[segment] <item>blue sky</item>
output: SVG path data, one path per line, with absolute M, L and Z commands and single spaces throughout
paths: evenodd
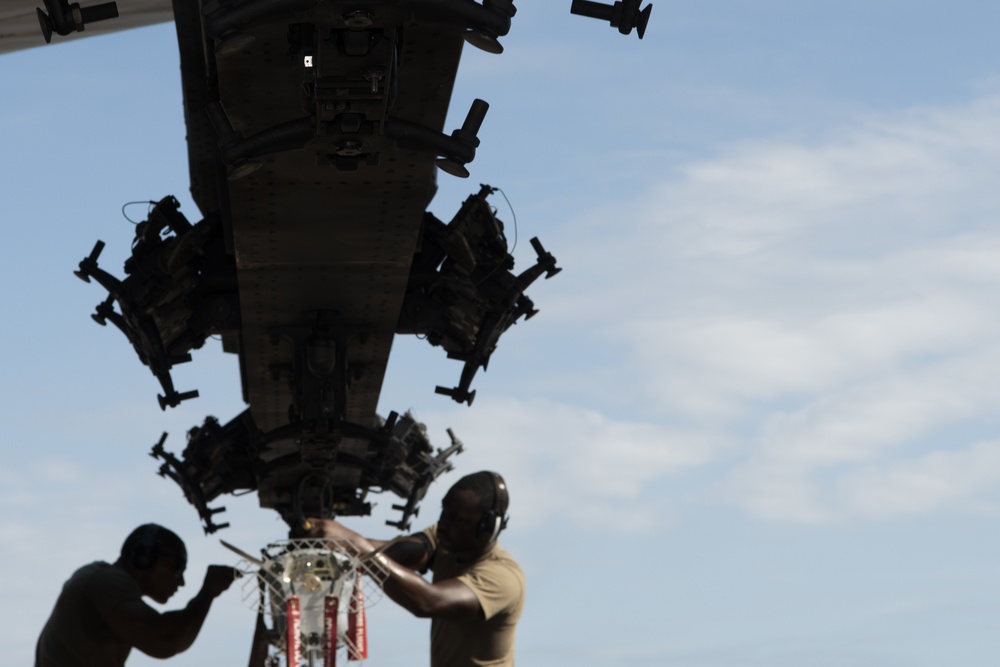
M 451 426 L 467 445 L 456 472 L 429 495 L 418 523 L 434 518 L 440 495 L 459 474 L 489 467 L 505 473 L 512 492 L 511 524 L 502 541 L 520 559 L 529 580 L 529 603 L 519 631 L 519 666 L 634 664 L 688 667 L 866 667 L 993 666 L 1000 651 L 1000 545 L 995 528 L 1000 506 L 1000 295 L 1000 188 L 1000 66 L 994 34 L 1000 10 L 993 2 L 658 1 L 643 42 L 567 12 L 570 2 L 521 3 L 502 57 L 466 50 L 448 126 L 457 127 L 476 96 L 491 102 L 469 181 L 444 176 L 432 209 L 446 220 L 481 181 L 503 188 L 517 213 L 519 269 L 534 258 L 527 240 L 537 234 L 566 270 L 528 291 L 542 313 L 501 340 L 472 408 L 454 405 L 432 390 L 457 378 L 459 365 L 419 340 L 396 341 L 381 411 L 413 409 L 440 446 Z M 0 256 L 3 268 L 5 465 L 0 471 L 0 555 L 8 567 L 0 648 L 13 664 L 29 664 L 35 639 L 63 580 L 83 561 L 113 557 L 130 528 L 152 519 L 176 529 L 192 548 L 189 583 L 170 607 L 187 602 L 206 563 L 233 561 L 215 539 L 202 536 L 194 511 L 145 454 L 164 430 L 169 448 L 182 449 L 184 431 L 211 413 L 226 421 L 242 409 L 236 360 L 211 343 L 175 374 L 180 389 L 199 388 L 202 397 L 161 414 L 155 381 L 118 332 L 98 327 L 87 317 L 103 293 L 70 273 L 99 237 L 108 244 L 101 262 L 119 274 L 133 233 L 120 211 L 124 203 L 176 194 L 192 221 L 173 25 L 0 56 L 4 233 Z M 220 598 L 198 643 L 171 665 L 237 664 L 246 659 L 253 619 L 235 590 Z M 427 655 L 427 625 L 382 600 L 369 613 L 372 667 L 411 664 Z M 283 535 L 283 523 L 249 497 L 224 501 L 232 525 L 222 537 L 250 551 Z M 347 522 L 363 532 L 389 537 L 380 515 Z M 496 199 L 510 236 L 513 219 Z M 130 666 L 156 662 L 135 654 Z

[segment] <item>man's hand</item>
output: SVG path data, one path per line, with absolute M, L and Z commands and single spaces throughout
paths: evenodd
M 374 550 L 374 545 L 364 537 L 334 520 L 310 518 L 308 522 L 310 526 L 307 533 L 312 537 L 336 540 L 352 551 L 355 555 L 362 556 Z
M 360 537 L 357 533 L 351 530 L 334 520 L 310 518 L 308 522 L 310 526 L 308 533 L 311 537 L 350 540 Z
M 210 565 L 207 569 L 202 589 L 213 598 L 218 596 L 223 592 L 228 589 L 240 572 L 233 567 L 222 565 Z

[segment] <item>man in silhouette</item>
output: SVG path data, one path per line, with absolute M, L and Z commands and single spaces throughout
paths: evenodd
M 445 495 L 439 522 L 419 533 L 389 542 L 365 538 L 333 520 L 310 520 L 312 536 L 342 540 L 362 558 L 375 558 L 387 575 L 382 588 L 388 597 L 418 617 L 431 618 L 431 667 L 473 667 L 487 664 L 493 667 L 512 667 L 514 663 L 515 629 L 524 605 L 525 585 L 522 571 L 511 555 L 498 544 L 497 537 L 507 524 L 508 493 L 503 478 L 495 472 L 483 471 L 463 477 Z M 417 573 L 429 570 L 434 574 L 430 583 Z
M 135 529 L 125 540 L 119 557 L 113 564 L 97 561 L 81 567 L 66 581 L 36 645 L 35 667 L 122 667 L 133 647 L 153 657 L 168 658 L 189 648 L 199 633 L 213 600 L 230 586 L 237 572 L 229 566 L 213 565 L 208 567 L 200 590 L 182 610 L 159 613 L 141 599 L 146 596 L 163 605 L 183 584 L 188 555 L 183 541 L 173 532 L 156 524 L 145 524 Z

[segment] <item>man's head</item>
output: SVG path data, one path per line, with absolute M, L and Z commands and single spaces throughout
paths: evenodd
M 475 552 L 483 549 L 492 543 L 506 526 L 509 500 L 506 484 L 500 475 L 491 471 L 482 471 L 462 477 L 450 488 L 442 502 L 442 511 L 438 526 L 438 537 L 445 548 L 455 552 Z
M 166 602 L 184 582 L 183 574 L 187 563 L 186 547 L 180 537 L 171 531 L 156 524 L 145 524 L 135 529 L 123 543 L 118 563 L 126 568 L 139 583 L 143 593 L 159 603 Z

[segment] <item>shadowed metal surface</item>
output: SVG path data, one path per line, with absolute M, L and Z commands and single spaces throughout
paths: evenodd
M 405 500 L 397 526 L 404 528 L 433 480 L 451 467 L 448 458 L 463 448 L 450 429 L 451 447 L 435 451 L 414 416 L 390 413 L 384 420 L 375 413 L 394 335 L 418 335 L 464 364 L 457 385 L 433 390 L 471 406 L 473 375 L 487 365 L 501 335 L 519 320 L 539 312 L 524 292 L 537 278 L 557 275 L 556 261 L 536 237 L 530 240 L 538 262 L 516 275 L 503 226 L 487 199 L 496 189 L 482 184 L 447 225 L 425 210 L 436 190 L 437 170 L 465 177 L 479 145 L 478 132 L 490 105 L 474 99 L 461 127 L 448 134 L 443 129 L 464 42 L 499 54 L 516 8 L 506 0 L 172 0 L 178 42 L 191 190 L 204 219 L 191 223 L 173 196 L 161 198 L 138 225 L 122 279 L 98 265 L 104 242 L 99 240 L 74 273 L 84 281 L 95 280 L 109 292 L 91 317 L 121 331 L 164 389 L 158 400 L 163 410 L 198 396 L 197 390 L 175 387 L 170 371 L 213 336 L 221 336 L 224 351 L 239 354 L 243 395 L 249 409 L 224 424 L 211 415 L 191 430 L 180 458 L 165 450 L 165 432 L 151 453 L 163 462 L 159 473 L 178 482 L 210 532 L 225 526 L 212 518 L 225 508 L 208 506 L 219 494 L 257 491 L 261 506 L 276 509 L 295 531 L 309 516 L 369 514 L 368 492 L 391 491 Z M 67 0 L 43 0 L 40 31 L 60 39 L 84 23 L 113 23 L 114 12 L 134 9 L 130 3 L 69 4 Z
M 317 34 L 346 29 L 339 9 L 326 5 L 269 23 L 241 27 L 240 33 L 253 41 L 224 58 L 211 56 L 218 40 L 200 40 L 202 17 L 192 2 L 177 2 L 178 35 L 181 48 L 193 193 L 202 211 L 223 210 L 237 267 L 242 325 L 239 338 L 245 396 L 255 424 L 264 434 L 287 424 L 295 393 L 290 373 L 296 356 L 293 340 L 281 334 L 287 330 L 309 330 L 318 312 L 330 313 L 345 350 L 351 380 L 344 416 L 351 423 L 374 426 L 375 411 L 424 212 L 432 193 L 437 172 L 434 153 L 402 149 L 379 135 L 368 138 L 379 151 L 378 165 L 363 164 L 353 172 L 323 163 L 322 156 L 335 153 L 337 147 L 323 136 L 315 113 L 310 120 L 316 130 L 303 147 L 253 157 L 261 166 L 248 176 L 222 181 L 218 155 L 219 134 L 205 118 L 205 109 L 217 98 L 234 133 L 246 138 L 313 112 L 303 92 L 306 73 L 302 59 L 289 45 L 289 24 L 308 23 Z M 405 23 L 394 81 L 392 116 L 442 131 L 464 39 L 461 28 Z M 272 471 L 258 489 L 264 506 L 279 502 L 303 473 L 300 465 Z M 341 463 L 324 469 L 337 485 L 358 485 L 362 469 Z M 300 451 L 296 438 L 270 442 L 264 460 L 277 460 Z M 330 449 L 364 455 L 368 442 L 346 438 Z M 334 72 L 344 81 L 354 76 L 349 65 Z M 367 68 L 363 57 L 355 67 Z

